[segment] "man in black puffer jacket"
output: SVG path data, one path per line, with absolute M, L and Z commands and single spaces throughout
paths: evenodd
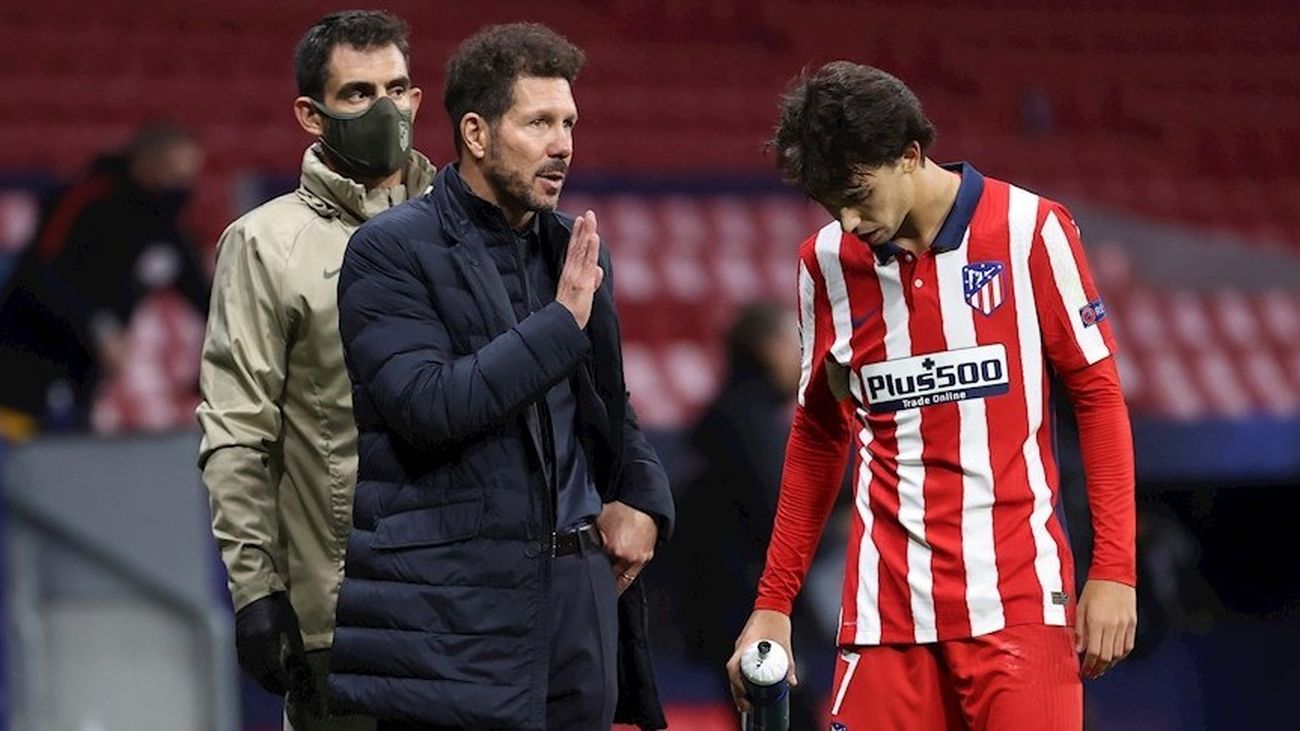
M 637 575 L 672 529 L 674 509 L 664 469 L 635 422 L 625 387 L 609 257 L 602 249 L 593 212 L 576 219 L 554 212 L 573 151 L 572 128 L 578 116 L 570 88 L 583 62 L 582 52 L 543 26 L 518 24 L 489 28 L 465 42 L 449 64 L 445 102 L 456 132 L 459 163 L 441 170 L 428 194 L 364 224 L 351 239 L 339 282 L 340 323 L 360 439 L 358 483 L 337 618 L 330 690 L 336 707 L 388 719 L 379 728 L 605 729 L 616 719 L 650 729 L 666 727 L 649 661 L 645 596 Z

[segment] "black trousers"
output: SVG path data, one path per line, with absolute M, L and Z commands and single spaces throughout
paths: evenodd
M 557 558 L 553 561 L 550 612 L 553 641 L 547 699 L 547 729 L 589 729 L 603 731 L 611 727 L 617 702 L 617 590 L 610 560 L 599 547 L 592 548 L 585 545 L 579 553 Z
M 548 619 L 552 638 L 546 713 L 547 728 L 556 731 L 605 731 L 611 727 L 617 702 L 617 589 L 610 561 L 600 548 L 584 545 L 581 552 L 553 559 Z M 453 731 L 449 728 L 410 722 L 380 720 L 376 731 Z

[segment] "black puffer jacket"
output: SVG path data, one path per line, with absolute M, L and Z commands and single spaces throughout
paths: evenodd
M 547 547 L 554 525 L 552 501 L 540 464 L 553 457 L 542 439 L 536 405 L 555 383 L 570 377 L 578 403 L 577 433 L 604 501 L 620 500 L 659 518 L 662 539 L 671 531 L 674 509 L 664 470 L 637 425 L 626 394 L 609 259 L 601 252 L 606 275 L 585 331 L 555 302 L 518 322 L 512 304 L 524 297 L 512 233 L 499 210 L 472 194 L 452 165 L 442 169 L 428 194 L 362 225 L 349 244 L 339 282 L 340 327 L 354 392 L 360 462 L 351 535 L 338 607 L 330 689 L 337 709 L 459 727 L 543 729 L 550 641 L 545 613 L 551 561 Z M 643 588 L 635 583 L 620 599 L 619 720 L 651 728 L 665 727 L 647 648 L 648 623 Z M 573 219 L 547 212 L 541 219 L 546 241 L 567 242 Z M 564 251 L 546 252 L 557 272 Z

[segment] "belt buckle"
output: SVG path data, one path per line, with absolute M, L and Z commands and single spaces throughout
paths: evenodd
M 558 542 L 558 533 L 553 531 L 550 535 L 550 540 L 549 551 L 551 559 L 557 558 Z

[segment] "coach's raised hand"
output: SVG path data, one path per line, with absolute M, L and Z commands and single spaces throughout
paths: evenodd
M 590 316 L 594 294 L 603 281 L 604 273 L 598 263 L 600 244 L 595 213 L 589 210 L 575 221 L 564 264 L 557 284 L 556 301 L 570 311 L 580 328 L 585 328 Z

